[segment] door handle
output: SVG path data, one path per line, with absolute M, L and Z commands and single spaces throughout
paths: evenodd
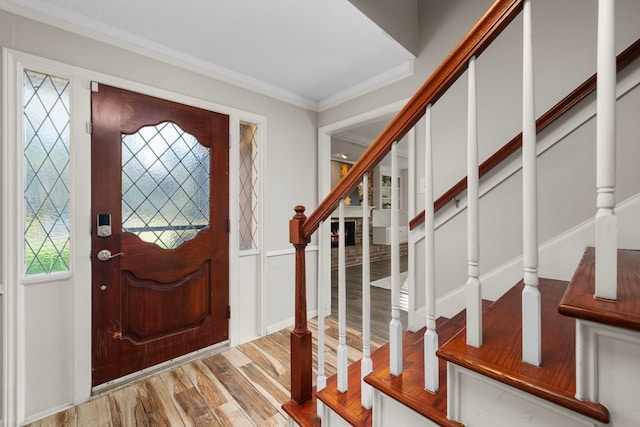
M 97 257 L 100 261 L 107 261 L 112 258 L 123 255 L 125 254 L 121 252 L 113 255 L 112 255 L 111 251 L 107 250 L 108 249 L 103 249 L 98 252 Z

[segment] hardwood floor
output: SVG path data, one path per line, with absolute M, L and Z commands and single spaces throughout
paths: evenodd
M 29 427 L 70 426 L 74 427 L 95 426 L 251 426 L 287 426 L 286 416 L 280 405 L 290 400 L 289 389 L 289 334 L 292 329 L 286 329 L 200 360 L 192 362 L 100 396 L 88 402 L 30 424 Z M 362 341 L 360 333 L 347 328 L 348 361 L 352 362 L 362 358 Z M 335 345 L 325 351 L 325 370 L 327 377 L 336 373 Z M 325 324 L 325 334 L 328 342 L 338 341 L 338 325 L 328 318 Z M 308 322 L 314 338 L 314 380 L 317 356 L 316 346 L 317 330 L 316 318 Z M 377 340 L 372 340 L 372 351 L 384 343 Z
M 357 331 L 362 331 L 362 265 L 346 267 L 347 311 L 346 315 L 347 326 Z M 391 290 L 371 286 L 371 336 L 388 342 L 389 328 L 389 323 L 391 319 Z M 375 261 L 370 263 L 370 280 L 374 281 L 391 275 L 390 260 Z M 332 270 L 332 310 L 330 318 L 337 321 L 338 317 L 338 275 L 337 270 Z M 403 255 L 400 259 L 400 272 L 407 271 L 408 265 L 408 257 Z M 405 331 L 407 326 L 407 311 L 401 311 L 401 320 Z
M 288 328 L 217 354 L 178 367 L 97 397 L 83 404 L 31 423 L 27 427 L 52 427 L 65 426 L 76 427 L 178 426 L 287 426 L 286 415 L 280 406 L 290 399 L 289 390 L 289 334 L 292 329 Z M 347 268 L 347 340 L 349 364 L 362 358 L 362 303 L 361 266 Z M 387 340 L 390 317 L 390 290 L 371 286 L 372 340 L 371 346 L 374 351 Z M 330 317 L 325 320 L 325 373 L 328 378 L 336 373 L 336 352 L 338 336 L 338 324 Z M 371 263 L 371 281 L 390 276 L 390 262 L 386 260 Z M 308 324 L 313 336 L 313 367 L 315 380 L 317 365 L 317 319 L 311 319 Z M 332 273 L 332 316 L 337 317 L 337 272 Z M 407 271 L 407 257 L 401 257 L 401 271 Z M 402 321 L 406 328 L 407 312 L 401 312 Z

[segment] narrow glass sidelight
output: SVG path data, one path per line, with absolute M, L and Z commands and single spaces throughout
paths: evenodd
M 29 276 L 69 271 L 70 267 L 70 81 L 64 78 L 25 69 L 23 76 L 23 141 L 24 163 L 24 275 Z
M 240 122 L 239 165 L 239 250 L 250 250 L 259 248 L 258 235 L 258 209 L 259 197 L 258 184 L 259 164 L 258 157 L 259 153 L 258 140 L 258 125 L 253 123 L 245 122 Z
M 153 243 L 165 249 L 174 249 L 184 242 L 195 238 L 199 231 L 209 227 L 209 210 L 210 152 L 208 148 L 201 145 L 194 136 L 184 131 L 176 123 L 164 122 L 154 126 L 144 126 L 136 134 L 122 136 L 122 231 L 135 234 L 143 241 Z

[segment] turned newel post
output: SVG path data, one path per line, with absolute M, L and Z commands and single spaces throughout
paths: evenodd
M 291 396 L 299 405 L 311 399 L 312 387 L 312 340 L 311 333 L 307 327 L 306 284 L 305 249 L 311 239 L 303 235 L 302 227 L 306 219 L 304 206 L 296 206 L 294 209 L 296 213 L 290 221 L 290 241 L 295 249 L 295 326 L 291 334 Z

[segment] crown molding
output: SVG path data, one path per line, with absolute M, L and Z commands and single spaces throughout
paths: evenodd
M 19 6 L 6 0 L 0 0 L 0 9 L 33 20 L 100 42 L 126 50 L 149 58 L 185 69 L 237 87 L 270 97 L 289 104 L 316 112 L 323 111 L 410 76 L 414 74 L 415 60 L 413 59 L 338 93 L 319 101 L 301 95 L 255 78 L 203 60 L 130 33 L 66 10 L 52 6 L 50 3 L 39 0 L 28 0 L 29 7 Z

